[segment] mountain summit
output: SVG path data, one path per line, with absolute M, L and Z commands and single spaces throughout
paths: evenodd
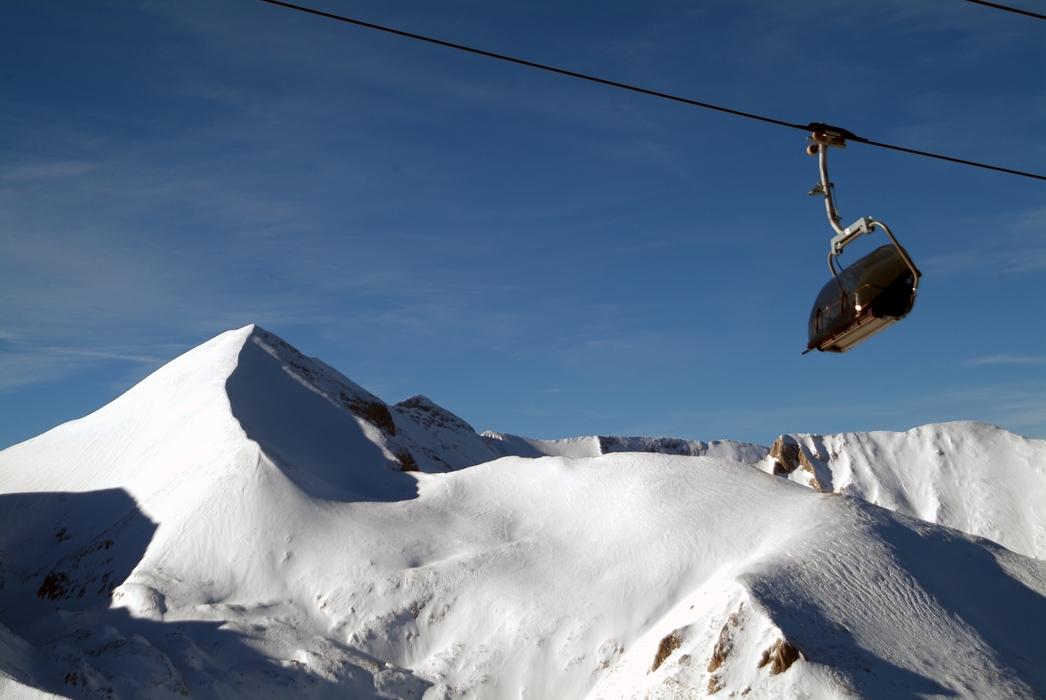
M 546 441 L 476 430 L 422 395 L 389 405 L 330 367 L 254 325 L 219 336 L 169 363 L 116 400 L 93 413 L 0 453 L 0 696 L 24 698 L 589 698 L 798 697 L 821 698 L 1036 698 L 1046 693 L 1046 444 L 975 422 L 925 426 L 903 433 L 782 436 L 774 445 L 608 436 Z

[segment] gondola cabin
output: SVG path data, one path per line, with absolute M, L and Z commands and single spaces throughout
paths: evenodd
M 913 307 L 919 272 L 909 265 L 899 247 L 895 245 L 885 245 L 873 251 L 839 273 L 825 284 L 818 296 L 810 315 L 808 351 L 815 349 L 830 352 L 844 352 L 907 315 Z

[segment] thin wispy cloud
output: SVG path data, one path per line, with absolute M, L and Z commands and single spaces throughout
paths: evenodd
M 0 355 L 0 394 L 19 388 L 68 378 L 104 364 L 129 363 L 142 367 L 147 371 L 152 371 L 169 361 L 172 357 L 147 356 L 110 351 L 52 347 L 41 347 L 19 348 L 6 347 Z M 171 348 L 169 352 L 178 354 L 178 350 Z
M 117 351 L 68 348 L 41 347 L 35 351 L 39 352 L 111 360 L 121 360 L 139 363 L 159 365 L 168 361 L 170 357 L 147 356 L 123 353 Z
M 74 177 L 80 177 L 99 168 L 97 163 L 78 161 L 60 161 L 58 162 L 46 162 L 21 166 L 16 165 L 8 168 L 0 169 L 0 177 L 11 182 L 15 182 L 27 180 L 42 180 L 50 183 L 57 179 L 62 179 Z
M 1000 275 L 1020 275 L 1040 272 L 1046 269 L 1046 209 L 1036 208 L 1006 214 L 992 219 L 963 222 L 966 231 L 952 231 L 956 238 L 966 242 L 960 245 L 952 244 L 949 249 L 926 256 L 920 263 L 925 273 L 937 276 L 952 276 L 977 271 L 987 274 Z
M 611 387 L 600 387 L 596 388 L 557 388 L 541 389 L 536 393 L 543 394 L 577 394 L 600 393 L 605 393 L 615 390 Z
M 1006 354 L 996 354 L 998 355 L 985 356 L 972 359 L 962 363 L 966 366 L 995 365 L 1031 365 L 1046 364 L 1046 357 L 1040 356 L 1026 356 Z

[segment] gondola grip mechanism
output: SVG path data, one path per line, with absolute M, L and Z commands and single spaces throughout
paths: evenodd
M 873 218 L 865 216 L 855 222 L 832 238 L 830 242 L 832 251 L 836 255 L 840 255 L 845 247 L 856 238 L 862 234 L 870 234 L 874 230 L 876 223 Z

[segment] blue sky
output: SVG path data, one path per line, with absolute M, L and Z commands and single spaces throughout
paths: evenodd
M 821 200 L 805 195 L 818 177 L 802 133 L 468 55 L 247 0 L 96 2 L 2 0 L 0 13 L 0 447 L 19 442 L 107 403 L 168 360 L 225 330 L 255 322 L 337 368 L 390 403 L 421 392 L 483 429 L 550 438 L 599 433 L 769 442 L 783 432 L 905 429 L 929 422 L 968 419 L 990 422 L 1030 437 L 1046 437 L 1046 183 L 858 145 L 829 154 L 843 223 L 871 214 L 890 225 L 925 274 L 910 318 L 844 355 L 803 355 L 809 306 L 827 277 L 828 228 Z M 1046 22 L 955 0 L 835 2 L 368 2 L 311 0 L 315 8 L 796 123 L 826 121 L 875 140 L 1041 173 L 1046 166 Z M 852 247 L 867 250 L 886 241 L 881 233 Z M 1046 13 L 1044 0 L 1023 0 L 1023 9 Z

